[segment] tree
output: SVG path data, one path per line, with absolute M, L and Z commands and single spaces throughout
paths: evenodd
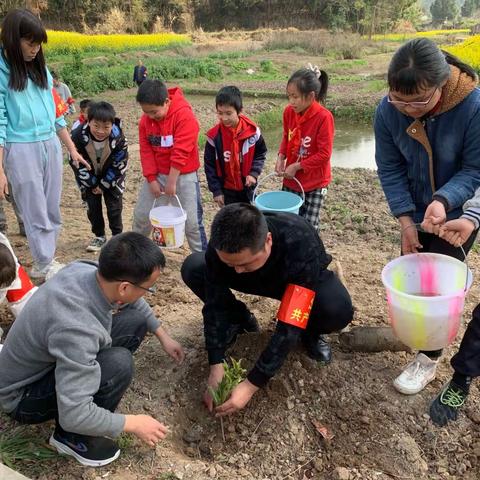
M 455 0 L 435 0 L 433 4 L 431 5 L 430 10 L 432 17 L 433 23 L 441 23 L 446 20 L 453 20 L 457 17 L 459 13 L 459 9 L 457 4 Z
M 475 12 L 479 7 L 480 9 L 480 0 L 465 0 L 465 1 L 461 9 L 461 16 L 464 17 L 472 17 Z

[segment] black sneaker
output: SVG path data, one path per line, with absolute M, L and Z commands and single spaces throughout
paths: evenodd
M 85 466 L 94 467 L 98 467 L 106 465 L 119 458 L 120 450 L 114 441 L 103 437 L 95 437 L 70 433 L 65 431 L 57 427 L 49 440 L 49 444 L 57 449 L 60 454 L 64 454 L 72 456 L 80 463 Z
M 318 338 L 313 339 L 306 333 L 302 336 L 302 340 L 306 350 L 308 356 L 313 359 L 321 363 L 325 364 L 329 364 L 332 360 L 332 355 L 331 348 L 329 344 L 321 334 Z
M 450 421 L 456 421 L 458 418 L 458 412 L 464 404 L 467 397 L 468 393 L 458 386 L 451 380 L 435 399 L 430 406 L 430 417 L 433 423 L 439 426 L 445 426 Z

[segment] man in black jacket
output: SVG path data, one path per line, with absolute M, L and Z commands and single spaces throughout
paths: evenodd
M 314 228 L 304 218 L 288 213 L 263 213 L 253 206 L 245 203 L 236 203 L 225 207 L 216 214 L 212 225 L 210 241 L 206 252 L 191 254 L 182 265 L 182 277 L 186 284 L 203 302 L 204 332 L 210 367 L 208 386 L 215 388 L 224 376 L 223 363 L 225 351 L 239 333 L 258 330 L 256 319 L 242 302 L 236 299 L 229 288 L 246 293 L 282 300 L 277 316 L 277 325 L 268 345 L 245 380 L 234 389 L 229 400 L 217 408 L 217 414 L 224 415 L 232 413 L 244 407 L 259 388 L 265 386 L 282 365 L 292 347 L 301 339 L 309 356 L 321 362 L 327 363 L 331 362 L 331 349 L 321 335 L 345 328 L 353 318 L 353 309 L 349 293 L 334 273 L 327 269 L 331 258 Z M 213 409 L 212 399 L 207 388 L 203 398 L 209 410 Z

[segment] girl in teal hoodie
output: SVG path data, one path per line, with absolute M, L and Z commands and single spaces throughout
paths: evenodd
M 42 46 L 47 40 L 47 33 L 39 19 L 28 10 L 15 9 L 8 12 L 2 23 L 0 58 L 0 200 L 6 196 L 10 182 L 14 198 L 24 222 L 26 235 L 34 262 L 30 277 L 39 278 L 53 275 L 62 265 L 54 260 L 56 242 L 61 228 L 60 204 L 62 181 L 62 150 L 57 136 L 63 141 L 74 163 L 86 163 L 76 149 L 69 136 L 63 116 L 56 113 L 56 107 L 52 91 L 52 78 L 45 64 Z

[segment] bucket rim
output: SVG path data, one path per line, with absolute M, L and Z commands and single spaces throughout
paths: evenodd
M 446 299 L 457 297 L 461 294 L 464 298 L 473 284 L 473 273 L 467 264 L 458 259 L 444 254 L 429 252 L 424 252 L 422 253 L 414 253 L 401 256 L 389 261 L 383 268 L 381 274 L 381 279 L 383 284 L 386 289 L 393 292 L 399 296 L 410 299 L 415 299 L 422 298 L 434 302 L 442 301 Z M 400 291 L 389 284 L 386 280 L 386 271 L 392 264 L 399 263 L 404 259 L 413 255 L 418 256 L 442 257 L 446 260 L 453 263 L 459 263 L 467 269 L 466 288 L 462 287 L 455 292 L 448 294 L 429 297 L 424 297 Z
M 274 209 L 263 205 L 261 205 L 261 209 L 269 211 L 282 212 L 282 211 L 287 212 L 287 210 L 299 209 L 304 203 L 304 199 L 295 193 L 280 190 L 278 191 L 270 191 L 264 192 L 257 196 L 255 198 L 254 202 L 256 207 L 259 199 L 260 199 L 264 196 L 274 194 L 284 194 L 282 195 L 289 194 L 287 195 L 298 197 L 299 201 L 294 205 L 293 205 L 287 209 L 283 210 L 279 210 L 278 208 Z

